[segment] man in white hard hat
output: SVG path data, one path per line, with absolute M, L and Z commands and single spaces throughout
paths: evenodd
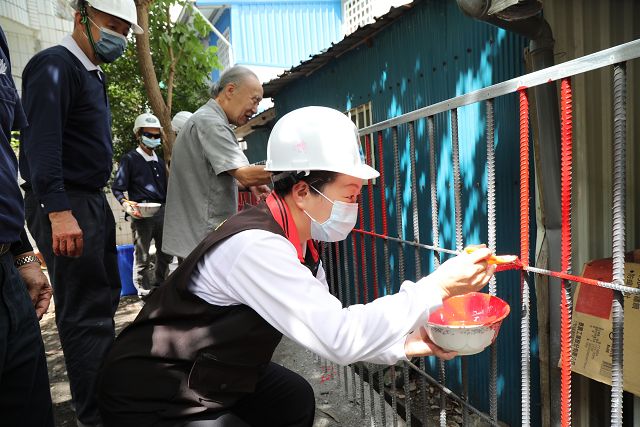
M 131 218 L 131 227 L 134 244 L 134 275 L 133 280 L 139 297 L 144 297 L 163 282 L 167 275 L 172 256 L 164 254 L 161 249 L 167 181 L 166 168 L 163 160 L 154 150 L 162 145 L 163 134 L 162 127 L 157 117 L 149 113 L 143 113 L 136 118 L 133 131 L 139 143 L 138 147 L 124 155 L 111 188 L 114 195 Z M 159 210 L 150 217 L 143 217 L 138 208 L 138 203 L 156 203 L 161 205 Z M 156 250 L 154 264 L 149 252 L 152 239 Z
M 22 92 L 25 110 L 30 126 L 21 133 L 20 156 L 20 173 L 24 179 L 26 216 L 29 229 L 46 261 L 54 291 L 57 324 L 65 359 L 73 401 L 79 425 L 96 425 L 101 423 L 95 397 L 95 377 L 104 355 L 113 342 L 115 333 L 113 318 L 119 302 L 120 287 L 115 240 L 115 222 L 103 190 L 110 176 L 112 168 L 112 152 L 111 115 L 104 74 L 98 65 L 116 60 L 124 51 L 130 31 L 141 34 L 142 30 L 138 25 L 134 0 L 79 0 L 75 3 L 74 30 L 61 43 L 36 54 L 23 70 Z
M 173 131 L 177 134 L 178 134 L 185 124 L 188 119 L 192 116 L 192 113 L 187 111 L 181 111 L 177 113 L 176 113 L 171 122 Z
M 167 283 L 151 295 L 138 317 L 118 337 L 104 363 L 99 380 L 100 406 L 106 426 L 142 425 L 219 426 L 313 426 L 315 403 L 312 387 L 299 375 L 270 361 L 283 334 L 326 359 L 345 366 L 358 361 L 391 364 L 417 356 L 435 355 L 450 360 L 456 353 L 443 350 L 431 342 L 424 329 L 428 315 L 448 297 L 482 289 L 496 270 L 486 262 L 492 251 L 484 248 L 449 259 L 430 275 L 415 282 L 405 281 L 397 294 L 387 295 L 367 304 L 358 304 L 345 308 L 330 291 L 320 258 L 318 241 L 335 242 L 345 239 L 358 221 L 358 197 L 364 180 L 376 178 L 380 174 L 361 160 L 357 131 L 351 120 L 339 111 L 323 107 L 305 107 L 287 114 L 277 122 L 268 141 L 267 168 L 274 173 L 274 190 L 263 203 L 233 216 L 205 238 L 169 278 Z
M 232 127 L 244 125 L 256 112 L 263 95 L 262 85 L 254 73 L 243 66 L 234 66 L 222 73 L 219 81 L 212 90 L 210 100 L 193 114 L 178 135 L 172 154 L 167 199 L 163 243 L 163 252 L 183 258 L 211 231 L 238 210 L 238 186 L 249 189 L 258 197 L 268 194 L 271 173 L 265 171 L 263 166 L 251 166 L 239 145 Z

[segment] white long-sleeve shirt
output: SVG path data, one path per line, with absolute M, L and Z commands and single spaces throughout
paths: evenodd
M 281 333 L 323 357 L 343 365 L 358 361 L 387 364 L 406 359 L 404 348 L 406 336 L 416 326 L 425 323 L 429 313 L 442 304 L 440 290 L 426 277 L 417 282 L 405 281 L 397 294 L 381 297 L 368 304 L 358 304 L 343 308 L 341 302 L 330 293 L 322 265 L 315 278 L 298 259 L 296 249 L 285 237 L 262 230 L 247 230 L 234 235 L 219 244 L 198 263 L 189 285 L 189 290 L 210 304 L 224 306 L 243 304 L 249 306 Z

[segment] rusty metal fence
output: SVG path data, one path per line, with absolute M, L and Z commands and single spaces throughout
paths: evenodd
M 425 254 L 431 257 L 432 268 L 437 268 L 443 256 L 460 252 L 463 248 L 463 201 L 461 195 L 462 175 L 459 151 L 461 145 L 474 142 L 459 139 L 458 110 L 462 107 L 479 103 L 485 110 L 486 185 L 488 246 L 496 250 L 496 167 L 494 101 L 500 97 L 516 93 L 519 98 L 520 155 L 512 160 L 520 165 L 520 204 L 512 207 L 520 221 L 520 338 L 519 348 L 521 368 L 522 426 L 531 425 L 530 286 L 535 275 L 546 275 L 561 279 L 561 426 L 571 425 L 571 282 L 614 289 L 611 409 L 611 426 L 622 426 L 624 294 L 639 294 L 640 290 L 624 285 L 625 226 L 626 62 L 640 56 L 640 40 L 631 42 L 444 101 L 373 125 L 361 131 L 366 162 L 380 170 L 380 177 L 367 183 L 360 198 L 360 218 L 355 230 L 346 241 L 323 245 L 323 261 L 332 293 L 346 305 L 369 302 L 382 295 L 395 293 L 391 283 L 399 284 L 406 279 L 414 280 L 430 272 L 422 264 Z M 613 67 L 614 128 L 613 145 L 613 225 L 612 229 L 613 279 L 610 283 L 593 280 L 571 274 L 572 108 L 571 80 L 573 76 L 605 67 Z M 389 367 L 361 364 L 340 367 L 322 359 L 325 370 L 333 375 L 353 401 L 359 404 L 363 422 L 373 425 L 399 424 L 401 417 L 406 424 L 468 425 L 471 415 L 487 425 L 498 425 L 497 374 L 497 351 L 495 342 L 489 349 L 489 385 L 489 414 L 483 413 L 468 402 L 468 368 L 464 356 L 460 363 L 461 393 L 455 393 L 445 386 L 445 362 L 439 361 L 437 379 L 427 373 L 425 358 Z M 562 271 L 551 271 L 530 264 L 529 216 L 530 206 L 530 161 L 528 89 L 550 82 L 561 82 L 561 110 L 562 144 L 561 151 Z M 452 169 L 455 221 L 455 248 L 441 247 L 437 180 L 440 166 Z M 416 160 L 417 147 L 429 155 L 429 173 L 425 184 L 430 191 L 430 200 L 418 200 Z M 448 165 L 437 164 L 436 157 L 442 148 L 436 140 L 437 124 L 449 126 L 451 159 Z M 408 135 L 409 156 L 405 181 L 401 182 L 399 147 L 399 134 Z M 422 223 L 419 206 L 431 207 L 430 242 L 420 240 Z M 462 407 L 461 420 L 452 420 L 451 401 Z M 496 275 L 487 287 L 491 295 L 498 294 Z M 415 129 L 426 124 L 425 136 L 419 140 Z M 437 405 L 426 404 L 435 393 L 440 397 Z M 395 224 L 389 224 L 389 211 L 395 212 Z M 410 258 L 412 275 L 407 278 L 406 265 Z M 385 170 L 385 164 L 393 163 L 393 170 Z M 387 414 L 387 402 L 393 414 Z

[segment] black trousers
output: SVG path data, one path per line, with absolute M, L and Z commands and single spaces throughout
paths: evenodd
M 301 376 L 275 363 L 270 363 L 256 385 L 256 390 L 239 401 L 228 410 L 213 412 L 201 412 L 195 415 L 177 419 L 162 419 L 156 414 L 116 414 L 103 412 L 103 419 L 106 427 L 143 427 L 148 426 L 171 427 L 309 427 L 313 425 L 315 413 L 315 400 L 313 390 L 309 383 Z
M 67 191 L 73 214 L 83 232 L 83 254 L 77 258 L 53 256 L 51 227 L 49 219 L 32 192 L 25 193 L 25 209 L 28 226 L 47 265 L 54 293 L 57 326 L 63 350 L 73 400 L 78 420 L 87 426 L 101 423 L 97 402 L 95 384 L 98 370 L 115 337 L 114 317 L 119 301 L 121 287 L 118 269 L 115 236 L 115 223 L 113 215 L 103 192 Z
M 143 295 L 153 288 L 159 286 L 167 277 L 169 270 L 169 265 L 173 257 L 162 252 L 162 241 L 164 217 L 164 205 L 153 217 L 136 219 L 130 217 L 132 234 L 134 243 L 134 285 L 138 291 L 138 295 Z M 155 259 L 155 263 L 153 263 L 149 254 L 150 244 L 153 239 L 156 248 Z
M 46 361 L 39 323 L 26 288 L 13 264 L 13 256 L 9 253 L 0 256 L 0 425 L 7 426 L 53 427 L 53 415 Z

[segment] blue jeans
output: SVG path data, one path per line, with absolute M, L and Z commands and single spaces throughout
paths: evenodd
M 0 256 L 0 426 L 53 426 L 53 416 L 44 346 L 37 317 L 26 288 L 13 264 L 13 256 L 9 253 Z

